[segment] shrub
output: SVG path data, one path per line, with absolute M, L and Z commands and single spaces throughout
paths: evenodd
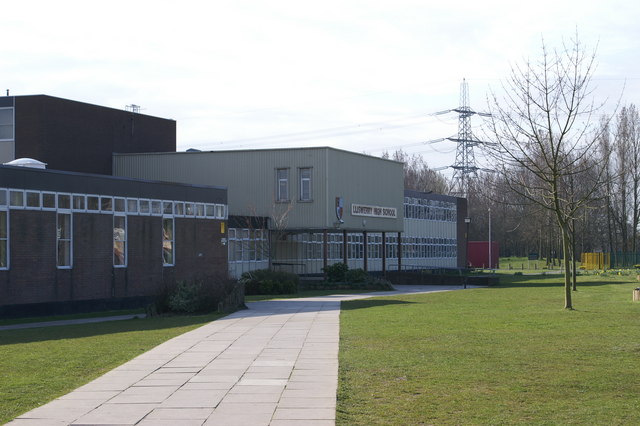
M 206 302 L 202 297 L 203 282 L 199 280 L 195 280 L 190 282 L 186 281 L 182 281 L 178 282 L 176 288 L 169 294 L 168 305 L 170 310 L 176 312 L 182 312 L 191 313 L 202 310 Z
M 344 281 L 351 283 L 361 283 L 366 281 L 370 277 L 363 269 L 360 268 L 356 269 L 348 269 L 344 275 Z
M 336 263 L 323 268 L 322 269 L 326 276 L 328 281 L 333 282 L 342 282 L 346 280 L 346 274 L 349 269 L 345 263 Z
M 235 310 L 244 307 L 244 292 L 242 284 L 225 276 L 209 276 L 180 281 L 171 287 L 166 287 L 158 296 L 155 303 L 149 307 L 148 312 L 152 314 L 157 313 L 173 312 L 186 313 Z
M 249 271 L 242 274 L 240 280 L 245 286 L 245 294 L 249 295 L 266 294 L 289 294 L 298 292 L 299 277 L 295 274 L 283 271 L 275 271 L 267 269 Z

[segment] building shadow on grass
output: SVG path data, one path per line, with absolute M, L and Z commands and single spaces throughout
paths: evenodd
M 533 275 L 511 276 L 506 276 L 500 277 L 500 283 L 494 288 L 506 288 L 527 287 L 531 288 L 554 287 L 563 287 L 564 285 L 563 275 L 552 275 Z M 592 287 L 616 284 L 625 285 L 637 283 L 637 281 L 632 277 L 624 277 L 625 281 L 607 281 L 606 278 L 599 280 L 597 276 L 587 276 L 592 279 L 588 281 L 580 281 L 580 277 L 579 275 L 577 285 L 578 289 L 581 287 Z
M 362 309 L 385 306 L 392 305 L 404 305 L 415 304 L 415 302 L 400 300 L 388 299 L 377 298 L 373 299 L 363 299 L 347 301 L 343 301 L 341 305 L 341 310 L 345 311 L 349 310 Z
M 142 319 L 136 319 L 117 321 L 101 322 L 45 327 L 5 330 L 0 331 L 0 347 L 7 345 L 67 339 L 77 339 L 112 334 L 169 329 L 179 327 L 203 325 L 220 317 L 219 315 L 176 315 L 167 317 L 160 316 Z

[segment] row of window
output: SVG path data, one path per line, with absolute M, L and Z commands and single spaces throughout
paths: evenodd
M 456 204 L 452 202 L 429 200 L 407 197 L 404 198 L 404 217 L 407 219 L 416 219 L 440 221 L 455 222 L 457 221 L 457 211 Z
M 266 230 L 236 229 L 231 228 L 229 232 L 229 262 L 255 261 L 268 260 L 268 243 Z M 457 240 L 449 238 L 427 238 L 407 236 L 402 236 L 402 258 L 457 258 Z M 324 235 L 320 233 L 302 233 L 298 234 L 287 235 L 285 241 L 276 244 L 296 243 L 297 257 L 302 260 L 323 260 L 323 251 Z M 364 259 L 364 234 L 347 234 L 347 258 L 352 259 Z M 335 260 L 343 260 L 343 234 L 328 234 L 328 259 Z M 367 236 L 368 259 L 382 259 L 382 233 L 372 233 Z M 385 246 L 387 259 L 394 259 L 398 257 L 397 236 L 386 236 L 386 242 Z M 288 254 L 292 251 L 282 247 Z
M 227 215 L 227 207 L 222 204 L 213 204 L 178 201 L 144 199 L 82 194 L 75 194 L 25 190 L 0 188 L 0 208 L 46 210 L 70 210 L 74 212 L 104 213 L 111 214 L 171 216 L 184 217 L 192 217 L 216 219 L 225 219 Z
M 162 257 L 164 266 L 174 266 L 175 259 L 174 217 L 214 219 L 227 219 L 227 206 L 222 204 L 198 203 L 170 200 L 161 200 L 130 198 L 96 195 L 64 193 L 6 188 L 0 188 L 0 269 L 9 269 L 9 258 L 10 236 L 9 229 L 10 211 L 16 209 L 56 211 L 56 260 L 58 268 L 71 268 L 73 263 L 73 213 L 96 213 L 113 215 L 113 267 L 127 267 L 128 244 L 127 217 L 131 215 L 162 216 Z
M 298 168 L 298 188 L 297 201 L 308 202 L 312 201 L 312 168 L 306 167 L 302 168 Z M 278 168 L 276 171 L 276 201 L 281 202 L 287 202 L 291 201 L 290 184 L 290 168 Z
M 73 214 L 69 212 L 57 212 L 56 217 L 56 266 L 61 269 L 69 269 L 73 267 Z M 113 267 L 126 267 L 128 262 L 127 215 L 113 214 Z M 164 266 L 173 266 L 175 252 L 174 217 L 162 217 L 162 257 Z M 0 269 L 9 269 L 9 245 L 10 241 L 9 224 L 9 210 L 0 210 Z
M 240 229 L 230 228 L 228 231 L 228 256 L 230 262 L 255 261 L 266 261 L 269 257 L 268 247 L 267 230 L 257 229 Z

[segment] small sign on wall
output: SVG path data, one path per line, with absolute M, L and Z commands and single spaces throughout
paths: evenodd
M 379 217 L 382 218 L 397 218 L 397 209 L 393 207 L 387 207 L 375 206 L 356 204 L 351 204 L 351 214 L 354 216 Z

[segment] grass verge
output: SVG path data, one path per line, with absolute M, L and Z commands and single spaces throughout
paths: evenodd
M 340 373 L 336 423 L 345 425 L 384 424 L 640 424 L 640 379 L 636 363 L 640 354 L 640 304 L 632 302 L 632 290 L 638 283 L 625 276 L 582 276 L 574 300 L 576 311 L 564 311 L 561 277 L 512 276 L 502 278 L 504 283 L 497 287 L 422 295 L 389 297 L 343 302 L 341 320 Z
M 0 331 L 0 425 L 21 414 L 56 398 L 96 378 L 119 365 L 171 338 L 203 325 L 222 316 L 221 314 L 187 316 L 165 316 L 121 321 L 17 330 Z

